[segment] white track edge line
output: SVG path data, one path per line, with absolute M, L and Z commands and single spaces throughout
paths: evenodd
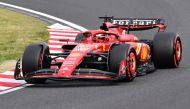
M 7 90 L 12 88 L 13 87 L 4 86 L 0 86 L 0 90 Z
M 33 84 L 24 84 L 21 86 L 13 88 L 0 92 L 0 96 L 1 95 L 15 91 L 19 90 L 32 85 Z

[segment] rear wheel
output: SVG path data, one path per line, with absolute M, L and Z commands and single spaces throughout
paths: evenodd
M 32 72 L 45 68 L 50 68 L 50 62 L 48 57 L 49 51 L 48 45 L 47 47 L 43 47 L 42 45 L 36 44 L 32 44 L 34 45 L 29 45 L 25 50 L 23 55 L 22 64 L 23 75 L 25 76 L 28 73 Z M 42 78 L 31 78 L 33 79 L 27 78 L 29 79 L 25 79 L 26 82 L 32 84 L 36 84 L 45 83 L 46 79 Z
M 157 68 L 174 68 L 178 67 L 182 57 L 182 46 L 180 38 L 177 34 L 173 33 L 169 33 L 163 32 L 161 33 L 157 33 L 154 39 L 153 44 L 153 57 L 154 63 Z
M 121 44 L 123 45 L 116 45 L 112 47 L 109 55 L 109 71 L 116 73 L 118 73 L 120 75 L 125 75 L 126 78 L 124 79 L 127 81 L 133 81 L 136 76 L 137 62 L 136 57 L 136 53 L 134 49 L 130 45 L 126 44 Z

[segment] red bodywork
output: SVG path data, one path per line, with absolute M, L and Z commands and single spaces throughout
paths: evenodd
M 115 79 L 111 76 L 106 75 L 86 74 L 81 74 L 73 73 L 76 69 L 79 64 L 84 61 L 84 57 L 88 55 L 88 53 L 97 53 L 95 54 L 102 53 L 109 53 L 110 49 L 113 44 L 120 44 L 124 43 L 132 45 L 136 51 L 137 59 L 140 63 L 146 63 L 147 61 L 150 57 L 150 46 L 144 43 L 140 42 L 136 36 L 132 34 L 128 34 L 126 33 L 127 31 L 126 30 L 130 28 L 135 29 L 148 29 L 156 27 L 160 28 L 159 29 L 158 31 L 164 31 L 166 27 L 164 24 L 159 24 L 148 26 L 125 26 L 113 24 L 114 23 L 107 21 L 109 22 L 104 22 L 103 26 L 107 28 L 109 30 L 102 30 L 104 29 L 96 30 L 91 30 L 81 33 L 84 35 L 84 39 L 79 43 L 66 45 L 66 46 L 75 45 L 76 45 L 71 51 L 70 49 L 70 54 L 63 60 L 62 64 L 58 70 L 58 72 L 53 74 L 39 74 L 31 76 L 31 78 L 55 77 L 64 78 L 86 78 L 111 79 Z M 63 52 L 66 51 L 63 47 Z M 118 72 L 113 72 L 116 73 L 120 73 Z

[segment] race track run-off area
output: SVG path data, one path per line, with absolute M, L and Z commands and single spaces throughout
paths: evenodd
M 17 81 L 16 79 L 15 81 L 13 74 L 14 76 L 14 71 L 7 71 L 3 73 L 0 73 L 0 93 L 4 93 L 2 92 L 7 91 L 14 88 L 19 87 L 25 84 L 25 81 L 21 80 Z
M 49 37 L 48 46 L 49 44 L 50 53 L 60 53 L 62 52 L 62 48 L 61 48 L 63 44 L 69 43 L 73 43 L 75 39 L 75 37 L 80 31 L 77 30 L 67 26 L 65 26 L 57 23 L 49 26 L 47 31 L 48 31 L 50 36 Z M 2 94 L 17 90 L 21 89 L 27 86 L 25 81 L 23 80 L 15 80 L 14 77 L 14 70 L 9 70 L 11 71 L 5 71 L 7 72 L 0 73 L 0 94 Z M 60 61 L 61 63 L 64 58 L 57 58 L 56 61 L 58 62 Z M 69 42 L 63 41 L 65 40 L 69 40 Z

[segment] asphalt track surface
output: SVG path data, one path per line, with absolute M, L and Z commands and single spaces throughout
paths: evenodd
M 122 83 L 94 82 L 83 81 L 83 82 L 74 81 L 60 82 L 54 82 L 50 81 L 45 85 L 37 85 L 25 88 L 21 90 L 6 94 L 0 96 L 0 109 L 71 109 L 181 109 L 189 109 L 190 101 L 190 57 L 189 59 L 190 51 L 190 28 L 189 30 L 190 22 L 190 1 L 188 0 L 102 0 L 32 0 L 0 0 L 0 1 L 32 9 L 53 15 L 75 23 L 89 29 L 96 29 L 101 22 L 96 18 L 99 16 L 108 15 L 134 17 L 152 17 L 165 18 L 168 25 L 167 31 L 171 31 L 178 32 L 182 38 L 183 46 L 183 59 L 179 69 L 166 69 L 158 70 L 151 74 L 141 77 L 136 78 L 134 82 L 128 83 Z

